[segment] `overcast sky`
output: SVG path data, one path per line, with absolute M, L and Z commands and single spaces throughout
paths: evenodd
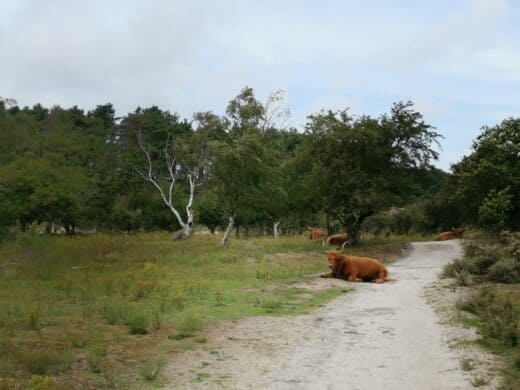
M 272 90 L 285 89 L 292 114 L 291 124 L 301 129 L 307 115 L 323 109 L 351 108 L 353 114 L 379 114 L 388 111 L 393 101 L 412 100 L 428 121 L 444 135 L 439 167 L 445 169 L 469 152 L 471 144 L 483 125 L 494 125 L 506 117 L 520 115 L 520 4 L 514 0 L 484 0 L 314 1 L 294 0 L 230 1 L 151 1 L 68 1 L 64 0 L 42 1 L 2 0 L 0 15 L 0 96 L 16 99 L 20 105 L 77 105 L 87 110 L 111 101 L 121 116 L 139 106 L 155 105 L 190 118 L 194 111 L 208 110 L 223 113 L 227 103 L 245 84 L 253 87 L 262 101 Z

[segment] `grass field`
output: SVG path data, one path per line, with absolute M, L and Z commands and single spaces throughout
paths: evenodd
M 34 389 L 84 387 L 109 388 L 154 387 L 160 384 L 160 371 L 170 355 L 206 342 L 205 331 L 223 320 L 237 319 L 253 315 L 277 315 L 302 313 L 344 292 L 340 288 L 305 294 L 292 283 L 319 272 L 327 272 L 326 261 L 321 242 L 313 242 L 304 237 L 233 239 L 229 248 L 218 249 L 219 236 L 202 235 L 174 243 L 166 232 L 135 235 L 45 236 L 26 234 L 0 245 L 0 388 L 30 388 Z M 352 252 L 387 260 L 395 259 L 408 237 L 390 237 L 382 239 L 368 238 Z

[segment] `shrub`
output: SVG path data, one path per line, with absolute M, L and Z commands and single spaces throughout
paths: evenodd
M 140 313 L 139 314 L 135 314 L 130 317 L 127 321 L 126 324 L 129 329 L 131 335 L 143 335 L 148 334 L 148 329 L 147 331 L 148 323 L 148 319 L 145 314 Z
M 134 299 L 135 300 L 137 300 L 148 297 L 149 295 L 153 290 L 155 286 L 155 285 L 152 281 L 146 280 L 138 280 L 135 285 L 134 292 L 133 291 Z
M 513 304 L 510 298 L 497 295 L 495 291 L 488 288 L 484 288 L 464 302 L 459 303 L 458 307 L 479 317 L 482 322 L 481 329 L 481 333 L 484 338 L 497 340 L 509 347 L 518 345 L 520 338 L 520 329 L 518 325 L 520 322 L 520 311 Z
M 459 270 L 461 271 L 455 272 L 455 281 L 456 279 L 458 285 L 462 286 L 466 286 L 469 285 L 469 274 L 467 270 L 463 269 Z
M 520 262 L 518 262 L 514 259 L 510 257 L 506 257 L 501 259 L 494 264 L 489 268 L 488 275 L 489 279 L 497 282 L 508 283 L 513 283 L 520 282 Z
M 28 389 L 31 390 L 52 390 L 54 387 L 54 383 L 52 379 L 53 378 L 48 377 L 48 376 L 32 375 L 28 383 Z
M 444 268 L 443 273 L 443 277 L 456 277 L 462 273 L 460 272 L 481 276 L 480 279 L 485 280 L 506 283 L 511 283 L 520 282 L 520 233 L 502 232 L 497 238 L 489 237 L 478 240 L 464 242 L 464 257 L 456 260 Z
M 20 362 L 28 369 L 31 374 L 36 374 L 43 375 L 49 373 L 56 373 L 64 371 L 70 368 L 71 361 L 70 354 L 48 349 L 39 349 L 41 350 L 21 351 L 19 357 Z
M 127 319 L 129 312 L 129 306 L 122 304 L 115 304 L 105 303 L 100 310 L 100 314 L 107 322 L 107 323 L 112 325 L 123 322 L 126 317 Z
M 478 210 L 479 222 L 480 226 L 487 230 L 487 231 L 496 233 L 505 228 L 508 224 L 509 212 L 512 208 L 511 201 L 512 196 L 510 193 L 510 188 L 508 187 L 505 189 L 498 192 L 494 189 L 490 191 L 490 192 L 483 201 Z
M 204 324 L 204 319 L 199 313 L 191 312 L 186 312 L 180 317 L 178 321 L 177 328 L 179 331 L 181 333 L 189 335 L 201 330 Z
M 154 359 L 148 362 L 140 367 L 139 371 L 142 377 L 147 381 L 151 381 L 156 380 L 161 371 L 165 364 L 165 360 L 162 358 L 157 358 L 159 359 Z

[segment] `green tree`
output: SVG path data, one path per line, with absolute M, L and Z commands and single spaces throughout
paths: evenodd
M 511 205 L 512 194 L 510 193 L 509 186 L 505 189 L 498 192 L 494 189 L 490 191 L 490 192 L 483 201 L 478 210 L 479 222 L 480 226 L 490 232 L 497 233 L 506 228 L 512 206 Z
M 194 215 L 193 204 L 196 186 L 203 180 L 206 172 L 207 153 L 202 150 L 195 151 L 190 145 L 199 145 L 195 142 L 192 126 L 187 120 L 181 121 L 178 115 L 163 111 L 156 107 L 152 107 L 144 110 L 140 108 L 123 119 L 121 126 L 122 141 L 126 148 L 129 167 L 137 172 L 142 179 L 150 183 L 158 192 L 163 202 L 175 217 L 180 228 L 172 237 L 177 238 L 186 238 L 192 234 Z M 187 199 L 185 203 L 185 215 L 179 207 L 179 186 L 187 186 Z
M 456 192 L 454 197 L 459 203 L 464 205 L 464 219 L 470 223 L 482 223 L 486 224 L 490 222 L 488 211 L 508 208 L 504 221 L 499 223 L 502 227 L 516 230 L 520 229 L 520 118 L 510 118 L 505 120 L 500 124 L 494 127 L 484 127 L 482 132 L 472 144 L 473 152 L 451 167 L 456 179 Z M 500 205 L 492 205 L 494 196 L 499 196 Z M 506 208 L 506 197 L 508 204 Z
M 82 217 L 84 210 L 84 200 L 87 190 L 87 179 L 82 169 L 73 167 L 58 167 L 54 166 L 44 159 L 19 159 L 0 168 L 0 199 L 4 200 L 4 213 L 14 221 L 18 221 L 24 231 L 32 222 L 52 224 L 62 226 L 66 229 L 67 233 L 74 233 L 75 229 Z
M 416 169 L 431 169 L 430 161 L 437 158 L 437 153 L 431 148 L 439 136 L 423 120 L 422 115 L 414 110 L 412 102 L 394 104 L 389 115 L 383 115 L 377 119 L 365 115 L 354 119 L 345 111 L 334 112 L 330 111 L 311 116 L 306 126 L 306 137 L 303 152 L 303 159 L 308 162 L 310 191 L 320 205 L 321 209 L 330 212 L 333 218 L 338 219 L 349 235 L 350 245 L 359 242 L 361 225 L 366 218 L 387 207 L 400 205 L 408 198 L 412 182 L 409 178 Z

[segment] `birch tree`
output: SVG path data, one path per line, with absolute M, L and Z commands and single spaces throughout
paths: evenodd
M 181 228 L 172 235 L 174 239 L 188 238 L 192 234 L 195 214 L 193 206 L 196 188 L 203 183 L 207 170 L 207 152 L 201 148 L 196 154 L 191 146 L 194 142 L 195 137 L 191 125 L 186 121 L 180 121 L 178 116 L 160 110 L 156 107 L 144 110 L 138 109 L 135 113 L 128 116 L 123 124 L 123 128 L 133 147 L 139 157 L 134 158 L 134 169 L 143 180 L 150 183 L 157 191 L 165 205 L 175 218 Z M 179 195 L 178 187 L 182 187 L 187 194 L 184 205 L 178 206 L 183 199 Z M 180 208 L 184 206 L 184 211 Z

